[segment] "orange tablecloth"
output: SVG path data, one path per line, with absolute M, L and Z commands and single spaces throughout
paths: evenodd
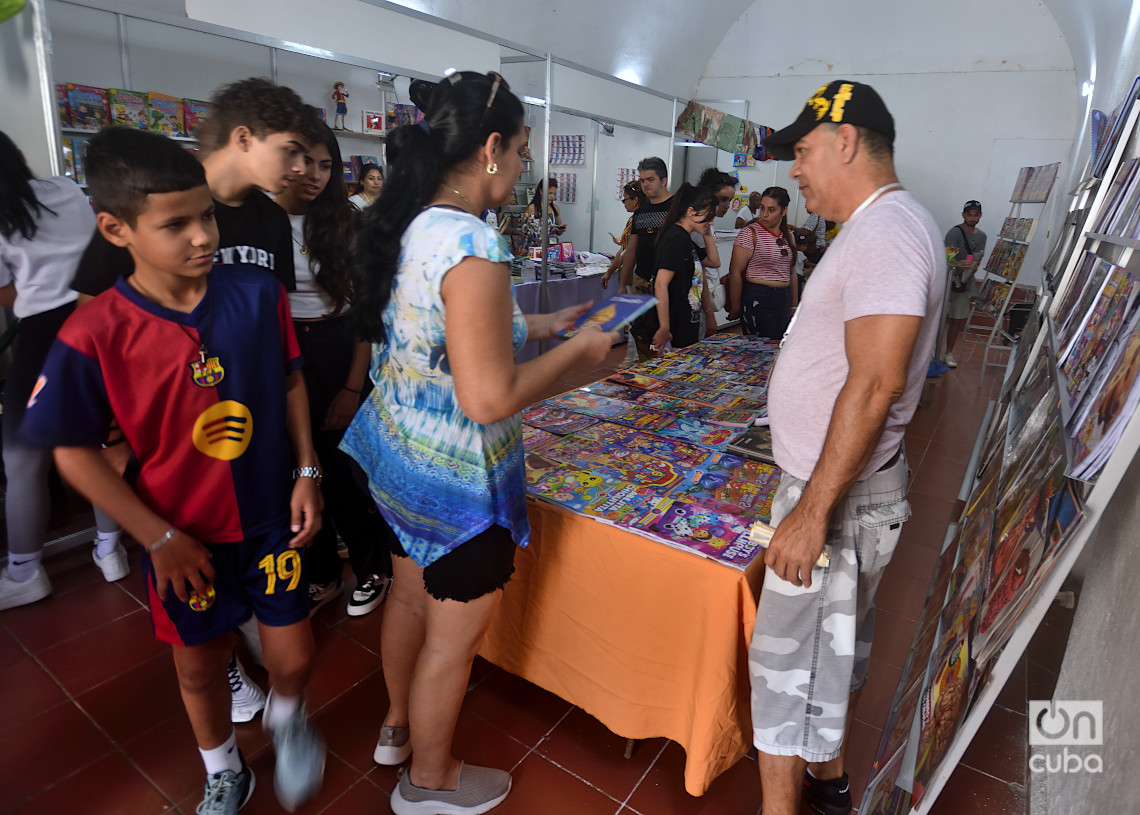
M 702 795 L 714 779 L 748 752 L 751 735 L 747 649 L 753 626 L 763 565 L 758 557 L 747 573 L 544 503 L 528 500 L 533 536 L 529 548 L 516 552 L 516 569 L 480 653 L 490 661 L 582 708 L 624 738 L 666 737 L 679 743 L 686 751 L 685 788 L 691 795 Z

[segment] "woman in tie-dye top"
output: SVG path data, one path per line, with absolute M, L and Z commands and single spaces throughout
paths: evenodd
M 437 83 L 414 82 L 410 93 L 426 120 L 394 130 L 388 137 L 389 178 L 378 202 L 365 213 L 358 245 L 354 303 L 365 336 L 373 341 L 371 376 L 376 387 L 350 426 L 341 445 L 363 466 L 378 507 L 396 532 L 393 588 L 382 623 L 382 659 L 390 704 L 373 758 L 380 764 L 400 764 L 412 753 L 412 763 L 391 798 L 396 815 L 414 811 L 482 812 L 505 797 L 511 782 L 506 772 L 463 765 L 450 754 L 452 735 L 475 654 L 513 570 L 514 550 L 529 541 L 519 411 L 538 398 L 573 364 L 601 362 L 617 337 L 591 328 L 536 359 L 516 365 L 513 356 L 525 341 L 551 338 L 586 310 L 588 303 L 549 315 L 522 315 L 512 296 L 503 239 L 478 216 L 508 201 L 522 169 L 523 108 L 501 77 L 463 72 Z

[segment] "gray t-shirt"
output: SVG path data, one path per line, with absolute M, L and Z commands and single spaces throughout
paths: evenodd
M 885 194 L 847 222 L 816 267 L 771 375 L 768 406 L 776 464 L 799 479 L 810 479 L 823 448 L 835 403 L 850 371 L 845 351 L 845 322 L 871 315 L 910 315 L 924 318 L 909 364 L 904 395 L 890 409 L 882 435 L 860 479 L 868 477 L 888 461 L 900 445 L 906 425 L 914 414 L 934 348 L 943 302 L 946 269 L 944 249 L 933 216 L 908 192 L 901 190 Z
M 980 261 L 985 250 L 987 235 L 981 230 L 976 228 L 974 233 L 970 234 L 965 228 L 959 229 L 957 225 L 949 229 L 944 238 L 944 245 L 958 248 L 958 253 L 956 261 L 965 261 L 968 254 L 973 254 L 975 261 Z M 964 231 L 968 238 L 968 243 L 962 239 Z

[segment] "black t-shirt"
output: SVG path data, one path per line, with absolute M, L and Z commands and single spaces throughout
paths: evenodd
M 215 200 L 215 215 L 220 239 L 214 262 L 216 267 L 239 263 L 263 269 L 280 281 L 289 292 L 295 290 L 296 284 L 293 258 L 291 228 L 287 213 L 260 190 L 252 190 L 241 206 L 233 207 Z M 71 289 L 94 297 L 112 287 L 120 276 L 129 276 L 133 271 L 133 262 L 128 249 L 113 245 L 97 230 L 82 255 Z
M 689 233 L 681 226 L 674 224 L 661 236 L 660 242 L 656 247 L 656 268 L 648 278 L 655 283 L 658 268 L 673 272 L 668 287 L 670 330 L 673 336 L 672 345 L 676 347 L 685 347 L 697 341 L 700 314 L 689 305 L 688 297 L 697 263 L 705 257 L 705 250 L 694 243 Z M 646 312 L 638 326 L 639 335 L 654 334 L 659 326 L 656 307 Z
M 635 257 L 634 273 L 647 281 L 654 275 L 658 267 L 655 261 L 656 252 L 655 241 L 657 233 L 664 222 L 672 203 L 672 196 L 663 202 L 656 204 L 649 203 L 637 209 L 632 216 L 631 234 L 638 236 Z

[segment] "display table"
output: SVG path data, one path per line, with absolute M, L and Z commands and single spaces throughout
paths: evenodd
M 489 661 L 553 693 L 588 712 L 619 736 L 638 739 L 664 736 L 680 744 L 686 751 L 685 791 L 702 796 L 713 780 L 743 757 L 751 745 L 748 650 L 763 572 L 762 558 L 757 558 L 746 573 L 539 501 L 528 499 L 533 542 L 516 553 L 516 569 L 480 653 Z

